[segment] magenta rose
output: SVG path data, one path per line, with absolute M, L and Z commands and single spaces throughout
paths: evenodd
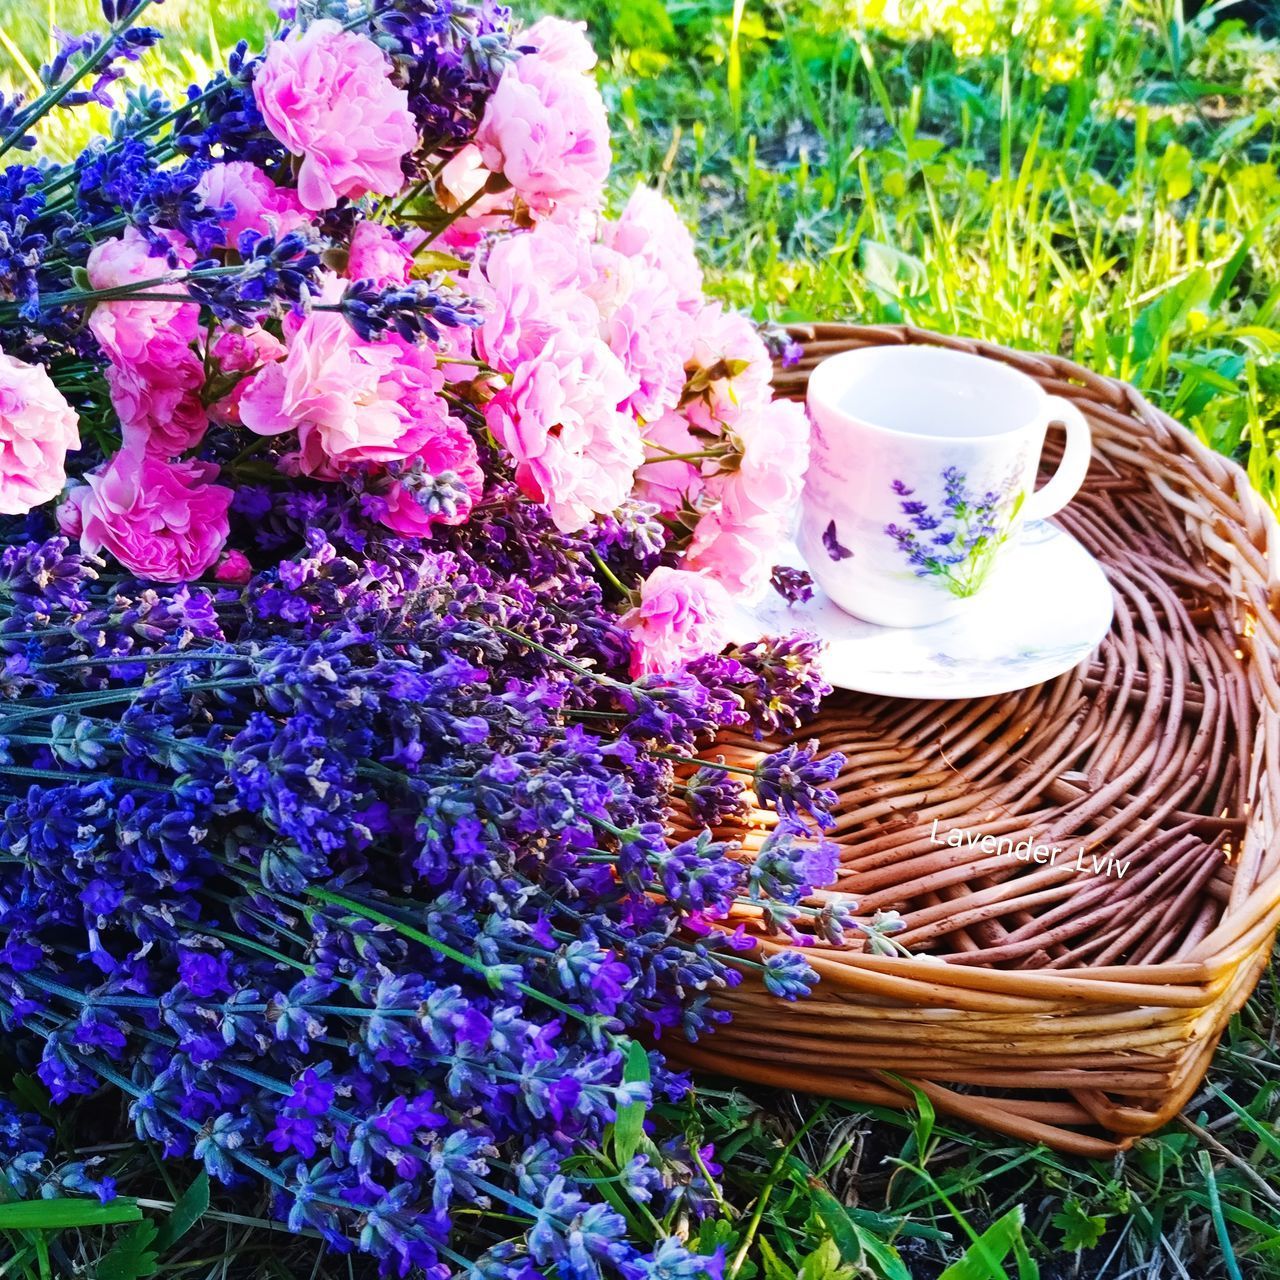
M 403 186 L 402 160 L 417 144 L 417 134 L 406 91 L 392 84 L 390 64 L 381 49 L 365 36 L 343 30 L 337 21 L 325 19 L 312 23 L 305 31 L 272 43 L 253 80 L 254 95 L 269 130 L 293 154 L 303 159 L 298 172 L 298 197 L 306 210 L 321 211 L 332 208 L 340 197 L 357 198 L 372 193 L 394 196 Z
M 233 496 L 232 489 L 212 483 L 219 471 L 215 465 L 197 461 L 169 462 L 138 449 L 122 449 L 103 470 L 86 476 L 89 492 L 79 501 L 83 550 L 91 555 L 106 550 L 135 575 L 163 582 L 179 582 L 197 578 L 217 561 L 229 534 L 228 510 Z
M 0 352 L 0 514 L 23 514 L 59 495 L 66 481 L 65 460 L 67 453 L 80 447 L 77 416 L 50 378 L 43 366 L 28 364 Z
M 622 617 L 621 624 L 628 632 L 632 647 L 630 669 L 633 677 L 677 670 L 694 658 L 719 651 L 728 640 L 728 623 L 732 606 L 727 592 L 717 581 L 695 572 L 660 566 L 641 584 L 639 603 Z
M 405 285 L 408 281 L 414 257 L 402 240 L 393 235 L 388 228 L 379 223 L 363 220 L 357 224 L 351 238 L 346 275 L 350 280 L 371 280 L 380 287 Z

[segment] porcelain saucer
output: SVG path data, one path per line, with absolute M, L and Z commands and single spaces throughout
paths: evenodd
M 923 628 L 890 628 L 867 623 L 842 611 L 816 587 L 811 601 L 790 606 L 773 588 L 755 605 L 739 605 L 732 638 L 740 643 L 797 630 L 810 631 L 825 642 L 821 662 L 824 676 L 836 687 L 874 694 L 915 699 L 952 699 L 988 696 L 1023 689 L 1052 679 L 1090 657 L 1110 628 L 1114 604 L 1112 590 L 1098 562 L 1074 537 L 1050 523 L 1039 521 L 1026 524 L 1016 545 L 1008 548 L 997 576 L 954 617 Z M 776 563 L 804 569 L 806 563 L 793 541 L 782 550 Z

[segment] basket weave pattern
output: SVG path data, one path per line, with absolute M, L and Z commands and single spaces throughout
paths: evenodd
M 831 891 L 853 895 L 862 914 L 893 909 L 903 914 L 908 957 L 874 955 L 861 940 L 807 951 L 822 980 L 807 999 L 785 1004 L 750 982 L 716 998 L 734 1019 L 706 1040 L 674 1051 L 690 1064 L 757 1082 L 879 1104 L 911 1105 L 910 1081 L 942 1110 L 1004 1132 L 1084 1154 L 1104 1155 L 1169 1121 L 1195 1093 L 1228 1017 L 1244 1002 L 1267 962 L 1280 908 L 1280 529 L 1238 466 L 1211 452 L 1131 388 L 1066 361 L 898 327 L 815 326 L 795 329 L 806 356 L 774 380 L 781 393 L 800 397 L 815 362 L 846 348 L 899 343 L 937 343 L 1007 363 L 1082 408 L 1093 429 L 1094 460 L 1085 488 L 1057 519 L 1099 558 L 1114 589 L 1116 621 L 1098 653 L 1071 673 L 1020 693 L 966 701 L 930 702 L 835 694 L 802 733 L 847 756 L 837 787 L 841 878 Z M 1084 860 L 1129 862 L 1124 878 L 1018 860 L 1007 853 L 939 844 L 954 829 L 1084 851 Z M 726 738 L 717 748 L 730 763 L 754 765 L 768 744 Z M 769 819 L 759 812 L 737 832 L 749 857 Z M 763 954 L 781 945 L 761 936 Z

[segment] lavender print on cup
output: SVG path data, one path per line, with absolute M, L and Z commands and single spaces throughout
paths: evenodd
M 811 375 L 807 400 L 812 424 L 811 456 L 802 505 L 798 543 L 814 579 L 836 606 L 866 621 L 895 628 L 927 625 L 955 615 L 998 576 L 1006 554 L 1026 519 L 1044 519 L 1070 501 L 1085 478 L 1091 453 L 1088 423 L 1072 403 L 1048 394 L 1032 379 L 997 361 L 936 347 L 904 346 L 850 350 L 821 363 Z M 1056 475 L 1038 491 L 1035 484 L 1046 431 L 1053 422 L 1065 426 L 1068 439 Z

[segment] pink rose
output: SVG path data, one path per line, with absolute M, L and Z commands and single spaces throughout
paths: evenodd
M 398 239 L 382 224 L 364 220 L 358 223 L 351 238 L 346 276 L 352 280 L 372 280 L 380 287 L 407 284 L 413 257 L 402 241 Z
M 762 338 L 748 318 L 739 313 L 726 311 L 718 301 L 705 304 L 694 319 L 694 345 L 691 362 L 701 370 L 719 375 L 710 379 L 702 396 L 688 404 L 687 413 L 696 426 L 712 431 L 734 426 L 740 417 L 759 411 L 769 402 L 771 394 L 772 362 Z
M 252 80 L 255 98 L 269 130 L 293 154 L 303 158 L 298 174 L 298 196 L 304 208 L 314 211 L 331 209 L 340 197 L 357 198 L 370 193 L 394 195 L 403 187 L 402 159 L 415 148 L 418 138 L 406 91 L 392 84 L 390 63 L 377 45 L 363 35 L 344 31 L 336 20 L 322 19 L 284 40 L 273 42 Z
M 538 24 L 549 44 L 549 53 L 529 52 L 508 65 L 487 103 L 476 138 L 486 167 L 503 174 L 535 216 L 599 209 L 611 161 L 607 115 L 598 87 L 590 76 L 574 66 L 581 59 L 566 51 L 568 41 L 549 41 L 547 34 L 558 29 L 558 20 L 546 19 Z
M 252 576 L 252 566 L 246 555 L 238 549 L 231 549 L 226 551 L 216 566 L 213 576 L 219 582 L 241 585 L 249 582 Z
M 244 161 L 230 161 L 215 164 L 203 174 L 196 188 L 196 196 L 204 209 L 231 209 L 231 217 L 222 223 L 226 246 L 237 249 L 240 235 L 245 231 L 282 236 L 309 225 L 309 216 L 302 207 L 295 192 L 278 185 L 254 164 Z
M 694 658 L 719 651 L 727 641 L 732 604 L 727 592 L 718 582 L 695 572 L 660 566 L 641 584 L 639 604 L 621 617 L 621 624 L 628 631 L 632 646 L 630 670 L 633 677 L 675 671 Z
M 191 348 L 200 324 L 197 304 L 141 297 L 97 303 L 89 317 L 89 327 L 110 362 L 106 374 L 113 406 L 119 416 L 126 444 L 138 443 L 165 457 L 183 453 L 198 444 L 207 426 L 207 417 L 200 395 L 204 382 L 203 359 Z M 173 271 L 164 255 L 153 255 L 151 242 L 136 228 L 128 227 L 122 236 L 96 245 L 86 261 L 90 282 L 95 289 L 116 288 L 163 277 Z M 170 253 L 183 268 L 194 262 L 194 252 L 178 232 L 156 229 L 170 244 Z M 185 286 L 176 281 L 147 292 L 185 293 Z
M 267 330 L 258 325 L 246 330 L 224 329 L 213 340 L 212 355 L 221 374 L 249 374 L 283 358 L 287 348 Z M 249 383 L 249 379 L 243 376 L 229 393 L 210 406 L 210 413 L 220 422 L 241 426 L 240 401 Z
M 492 175 L 484 165 L 479 148 L 473 143 L 468 143 L 456 152 L 443 167 L 439 176 L 437 193 L 446 209 L 455 210 L 464 205 L 468 205 L 468 212 L 452 221 L 436 238 L 437 248 L 468 255 L 490 231 L 500 229 L 509 215 L 510 193 L 481 193 Z M 507 208 L 506 214 L 501 212 L 505 204 Z
M 496 369 L 509 373 L 523 362 L 534 358 L 559 331 L 599 334 L 601 323 L 598 307 L 585 291 L 597 278 L 589 246 L 565 227 L 541 222 L 530 232 L 506 237 L 494 244 L 481 266 L 472 266 L 467 284 L 484 302 L 482 325 L 476 332 L 477 352 Z
M 623 255 L 640 259 L 665 277 L 676 294 L 680 308 L 691 315 L 696 315 L 703 305 L 703 275 L 696 256 L 692 237 L 672 205 L 655 190 L 637 185 L 617 221 L 606 220 L 602 227 L 604 243 Z
M 604 337 L 638 387 L 627 406 L 644 420 L 655 419 L 678 405 L 686 380 L 685 363 L 693 342 L 691 318 L 679 309 L 679 297 L 665 277 L 642 260 L 631 259 L 599 245 L 593 254 L 598 276 L 589 293 L 596 299 L 601 315 Z
M 159 335 L 169 342 L 190 343 L 198 336 L 199 316 L 197 304 L 162 300 L 148 300 L 145 296 L 97 303 L 89 316 L 89 328 L 111 361 L 125 365 L 145 356 L 149 346 Z M 129 226 L 121 236 L 96 245 L 87 257 L 86 267 L 91 287 L 99 290 L 131 286 L 147 280 L 162 280 L 175 272 L 163 254 L 153 255 L 151 242 L 135 227 Z M 180 270 L 193 264 L 196 255 L 178 233 L 157 228 L 156 232 L 167 239 Z M 148 291 L 167 295 L 186 294 L 185 286 L 179 282 L 160 284 Z
M 306 318 L 290 342 L 286 358 L 263 368 L 247 385 L 238 405 L 243 424 L 259 434 L 274 435 L 296 428 L 299 439 L 298 467 L 302 473 L 333 480 L 344 466 L 385 463 L 405 459 L 424 445 L 447 417 L 447 404 L 440 395 L 445 379 L 430 345 L 408 343 L 393 337 L 375 343 L 361 339 L 341 314 L 317 311 Z
M 59 532 L 70 539 L 79 540 L 83 531 L 83 503 L 91 492 L 87 484 L 77 482 L 67 488 L 63 499 L 57 506 L 54 513 Z
M 643 447 L 635 420 L 617 409 L 636 389 L 619 360 L 602 341 L 564 331 L 557 332 L 536 356 L 517 367 L 509 382 L 486 407 L 486 418 L 496 438 L 518 462 L 518 476 L 528 493 L 545 501 L 558 528 L 567 533 L 584 527 L 593 515 L 614 511 L 630 491 L 637 466 L 643 460 Z
M 571 22 L 560 18 L 547 16 L 542 18 L 517 37 L 515 46 L 523 49 L 532 48 L 546 63 L 581 74 L 591 71 L 597 65 L 597 56 L 587 36 L 585 22 Z
M 664 513 L 673 513 L 696 498 L 702 487 L 702 477 L 699 465 L 689 460 L 668 458 L 667 454 L 684 454 L 701 452 L 703 445 L 691 434 L 687 419 L 679 412 L 669 412 L 644 425 L 643 436 L 649 444 L 646 450 L 646 460 L 637 472 L 636 496 L 655 505 Z
M 219 471 L 215 465 L 197 461 L 169 462 L 135 449 L 123 449 L 100 471 L 86 476 L 90 492 L 82 502 L 82 550 L 91 555 L 106 549 L 132 574 L 162 582 L 182 582 L 198 577 L 217 560 L 229 533 L 228 511 L 233 495 L 232 489 L 212 483 Z
M 434 524 L 456 525 L 466 521 L 475 502 L 483 492 L 484 479 L 475 443 L 465 425 L 456 419 L 448 417 L 414 455 L 393 469 L 394 478 L 384 496 L 385 508 L 379 515 L 380 521 L 396 532 L 411 537 L 428 537 Z
M 23 514 L 57 496 L 66 482 L 65 455 L 80 448 L 77 416 L 41 365 L 30 365 L 0 351 L 0 514 Z
M 719 500 L 696 524 L 685 563 L 719 580 L 733 592 L 752 599 L 764 590 L 777 546 L 778 530 L 787 526 L 799 500 L 809 452 L 809 427 L 803 408 L 792 401 L 772 401 L 760 412 L 740 420 L 736 433 L 744 446 L 736 469 L 709 479 L 700 501 Z
M 122 438 L 127 445 L 135 443 L 163 457 L 177 456 L 197 446 L 203 437 L 208 424 L 208 414 L 201 397 L 204 381 L 204 365 L 199 355 L 178 339 L 156 338 L 147 349 L 146 355 L 130 362 L 110 365 L 105 372 L 111 399 L 122 426 Z

